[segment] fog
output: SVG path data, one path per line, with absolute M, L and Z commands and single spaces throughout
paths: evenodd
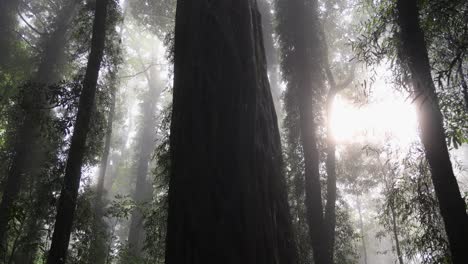
M 391 264 L 468 263 L 468 219 L 466 208 L 468 189 L 468 152 L 467 1 L 265 0 L 40 0 L 36 1 L 0 0 L 0 264 L 78 264 L 209 263 Z

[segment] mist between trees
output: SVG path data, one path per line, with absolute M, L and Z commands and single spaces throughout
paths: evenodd
M 459 0 L 375 0 L 36 0 L 0 0 L 0 264 L 181 264 L 218 263 L 235 264 L 468 264 L 468 219 L 466 206 L 468 190 L 468 1 Z

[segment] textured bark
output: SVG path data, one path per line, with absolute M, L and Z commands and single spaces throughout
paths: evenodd
M 466 213 L 466 205 L 461 196 L 457 181 L 454 175 L 452 165 L 449 156 L 443 124 L 443 119 L 438 102 L 432 77 L 429 59 L 423 31 L 419 23 L 419 12 L 416 0 L 397 0 L 398 21 L 400 32 L 402 59 L 408 66 L 411 74 L 414 94 L 419 116 L 420 136 L 430 168 L 436 195 L 439 202 L 441 214 L 443 218 L 454 264 L 468 263 L 468 217 Z
M 169 189 L 169 208 L 166 259 L 166 264 L 202 263 L 251 264 L 296 263 L 296 250 L 292 232 L 284 179 L 282 173 L 281 145 L 275 112 L 269 87 L 262 38 L 260 15 L 254 0 L 188 1 L 178 0 L 176 21 L 174 95 L 170 140 L 171 154 L 171 175 Z
M 137 155 L 138 158 L 136 172 L 136 184 L 133 196 L 134 201 L 139 204 L 150 201 L 152 192 L 152 183 L 150 179 L 148 179 L 149 164 L 151 161 L 151 156 L 155 148 L 156 122 L 155 111 L 156 113 L 156 106 L 162 91 L 163 91 L 163 85 L 156 76 L 160 73 L 153 71 L 149 75 L 146 71 L 145 74 L 149 86 L 149 90 L 142 106 L 142 111 L 143 115 L 141 131 L 138 144 L 139 148 Z M 134 256 L 141 257 L 142 250 L 144 245 L 144 225 L 142 212 L 137 208 L 132 213 L 128 239 L 130 253 Z
M 55 226 L 53 234 L 51 248 L 48 255 L 47 264 L 65 264 L 76 204 L 81 176 L 81 169 L 83 162 L 86 141 L 90 123 L 91 116 L 93 110 L 100 67 L 103 56 L 106 32 L 105 33 L 108 0 L 97 0 L 94 19 L 90 54 L 83 83 L 83 87 L 80 98 L 78 111 L 73 133 L 65 171 L 65 177 L 58 204 Z
M 47 124 L 51 119 L 46 99 L 47 86 L 57 81 L 60 75 L 61 61 L 63 61 L 67 31 L 69 27 L 69 22 L 74 15 L 76 10 L 77 4 L 74 0 L 71 0 L 60 12 L 53 26 L 54 30 L 52 34 L 43 40 L 43 51 L 37 71 L 33 80 L 33 86 L 38 86 L 32 91 L 27 91 L 23 92 L 23 98 L 21 103 L 23 107 L 23 119 L 19 121 L 20 125 L 18 126 L 13 158 L 9 168 L 0 208 L 0 251 L 4 252 L 6 249 L 8 224 L 23 182 L 26 177 L 30 177 L 33 182 L 40 182 L 37 178 L 40 174 L 46 160 L 48 150 L 57 146 L 47 136 L 48 131 L 44 131 L 43 124 Z M 37 225 L 42 219 L 43 213 L 29 218 L 28 226 Z M 36 207 L 44 205 L 44 200 L 38 199 Z M 37 237 L 31 228 L 31 241 Z M 38 197 L 42 197 L 44 195 L 36 192 Z M 35 186 L 42 190 L 41 186 Z

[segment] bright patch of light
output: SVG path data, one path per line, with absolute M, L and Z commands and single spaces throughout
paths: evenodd
M 380 102 L 371 103 L 360 107 L 355 105 L 339 96 L 334 100 L 331 124 L 334 136 L 337 142 L 362 142 L 381 143 L 390 139 L 395 140 L 398 145 L 405 146 L 416 140 L 418 136 L 417 129 L 417 121 L 415 109 L 410 103 L 396 97 L 388 95 L 389 97 Z

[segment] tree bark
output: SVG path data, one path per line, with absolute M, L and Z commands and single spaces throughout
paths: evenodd
M 430 167 L 436 195 L 439 202 L 441 214 L 443 218 L 452 256 L 453 263 L 457 264 L 468 263 L 468 217 L 466 213 L 466 205 L 461 196 L 457 181 L 454 175 L 452 165 L 449 156 L 443 124 L 443 119 L 438 102 L 432 77 L 429 59 L 423 31 L 419 23 L 419 13 L 416 0 L 397 0 L 398 21 L 400 32 L 402 59 L 407 65 L 411 74 L 415 101 L 419 114 L 420 137 L 425 150 L 426 156 Z
M 51 118 L 46 99 L 47 86 L 57 81 L 60 75 L 61 62 L 64 58 L 66 39 L 70 21 L 74 16 L 77 5 L 77 1 L 71 0 L 60 12 L 52 26 L 55 28 L 52 34 L 43 41 L 43 50 L 36 74 L 31 85 L 33 87 L 32 91 L 24 91 L 22 100 L 23 114 L 23 120 L 19 121 L 20 124 L 17 129 L 17 134 L 13 152 L 14 154 L 10 165 L 2 198 L 0 205 L 0 257 L 6 250 L 8 224 L 23 182 L 26 177 L 30 178 L 35 182 L 39 184 L 37 187 L 43 190 L 39 180 L 35 178 L 40 176 L 41 170 L 45 163 L 48 150 L 56 148 L 56 142 L 52 142 L 47 136 L 48 131 L 44 131 L 42 125 L 51 121 Z M 28 226 L 37 225 L 42 219 L 39 214 L 29 218 Z M 40 199 L 37 202 L 36 207 L 44 204 L 44 200 Z M 39 197 L 43 197 L 43 194 L 36 192 Z M 31 228 L 32 236 L 34 231 Z M 35 239 L 36 235 L 30 239 Z
M 202 263 L 251 264 L 296 263 L 296 249 L 292 232 L 284 178 L 282 174 L 282 162 L 279 132 L 267 76 L 260 17 L 255 0 L 187 1 L 179 0 L 177 8 L 175 41 L 174 94 L 170 140 L 171 156 L 171 173 L 169 189 L 169 208 L 166 255 L 166 264 Z
M 65 264 L 67 253 L 73 221 L 81 176 L 81 169 L 83 162 L 86 140 L 90 124 L 91 115 L 93 110 L 100 67 L 103 56 L 106 32 L 106 21 L 108 0 L 96 0 L 96 5 L 91 44 L 91 50 L 89 57 L 80 98 L 78 111 L 76 119 L 66 166 L 64 181 L 58 205 L 55 226 L 53 234 L 51 248 L 48 255 L 47 264 Z

